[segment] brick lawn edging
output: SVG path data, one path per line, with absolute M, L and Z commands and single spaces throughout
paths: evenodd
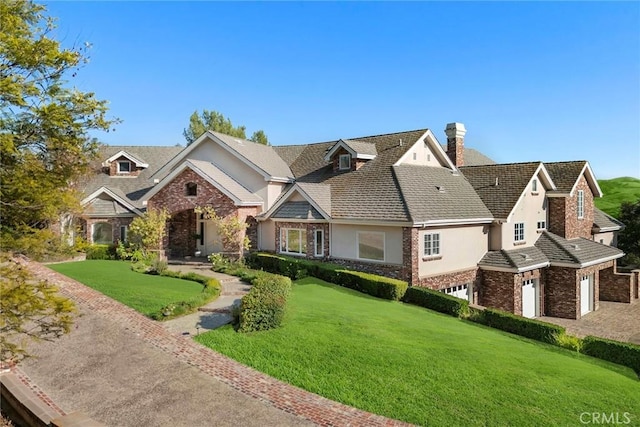
M 110 321 L 131 329 L 144 341 L 154 346 L 216 379 L 247 395 L 274 407 L 322 426 L 406 426 L 410 424 L 360 410 L 328 399 L 285 383 L 255 370 L 199 344 L 190 338 L 167 331 L 161 324 L 150 319 L 130 308 L 78 282 L 33 261 L 20 260 L 37 278 L 46 280 L 59 287 L 61 293 L 76 302 L 79 306 L 97 313 L 108 315 Z

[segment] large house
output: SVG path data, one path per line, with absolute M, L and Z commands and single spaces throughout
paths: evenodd
M 109 243 L 127 239 L 127 227 L 133 219 L 147 209 L 165 208 L 171 215 L 165 247 L 169 256 L 179 257 L 223 251 L 214 223 L 193 211 L 200 206 L 211 206 L 222 216 L 234 215 L 248 223 L 247 235 L 254 249 L 331 262 L 408 281 L 413 286 L 422 286 L 528 317 L 545 315 L 576 319 L 597 308 L 600 300 L 631 302 L 638 299 L 638 276 L 616 272 L 616 261 L 624 253 L 615 247 L 617 233 L 624 225 L 594 207 L 594 199 L 602 194 L 588 161 L 548 163 L 537 162 L 500 164 L 464 145 L 465 126 L 455 122 L 446 126 L 447 144 L 441 145 L 430 129 L 426 129 L 294 146 L 267 146 L 209 131 L 187 147 L 104 147 L 102 170 L 85 189 L 86 212 L 81 224 L 89 242 Z

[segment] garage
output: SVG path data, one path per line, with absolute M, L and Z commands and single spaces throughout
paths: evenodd
M 538 288 L 536 279 L 529 279 L 522 282 L 522 317 L 532 318 L 538 316 Z
M 455 286 L 441 290 L 445 294 L 469 301 L 470 301 L 470 284 L 465 284 L 461 285 Z
M 581 315 L 591 312 L 593 309 L 593 275 L 586 275 L 581 277 L 580 284 L 580 309 Z

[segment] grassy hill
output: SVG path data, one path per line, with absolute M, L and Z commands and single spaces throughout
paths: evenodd
M 608 180 L 597 180 L 603 193 L 603 197 L 594 199 L 596 207 L 609 214 L 617 218 L 620 212 L 620 207 L 623 202 L 634 202 L 640 199 L 640 179 L 628 177 L 621 177 Z

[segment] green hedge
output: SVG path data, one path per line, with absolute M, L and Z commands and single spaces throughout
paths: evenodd
M 561 334 L 565 334 L 565 328 L 560 326 L 532 319 L 529 319 L 506 312 L 488 308 L 484 310 L 476 312 L 470 319 L 475 322 L 491 327 L 536 340 L 552 344 L 556 344 L 556 337 Z
M 293 279 L 300 279 L 308 276 L 312 276 L 336 284 L 381 298 L 392 300 L 400 300 L 407 290 L 408 285 L 405 281 L 367 273 L 349 270 L 339 265 L 262 253 L 256 253 L 248 257 L 247 261 L 252 267 L 283 275 Z
M 581 352 L 587 355 L 615 363 L 626 366 L 634 370 L 640 377 L 640 346 L 628 343 L 624 343 L 592 336 L 588 336 L 583 339 Z
M 287 300 L 291 289 L 291 281 L 288 277 L 262 272 L 255 276 L 251 282 L 252 287 L 249 293 L 242 298 L 238 312 L 239 317 L 238 332 L 249 332 L 273 329 L 281 325 L 285 313 Z
M 468 301 L 445 294 L 444 293 L 421 287 L 411 287 L 406 292 L 402 301 L 417 305 L 436 311 L 457 317 L 466 317 L 469 313 L 469 305 Z
M 94 244 L 96 245 L 91 245 L 86 248 L 86 260 L 113 260 L 117 259 L 115 247 L 114 245 L 98 244 Z
M 218 297 L 221 290 L 221 284 L 217 279 L 203 276 L 191 272 L 187 273 L 182 273 L 175 271 L 166 270 L 159 275 L 164 276 L 197 282 L 203 285 L 202 292 L 192 297 L 187 300 L 169 304 L 149 316 L 155 320 L 167 320 L 197 311 L 197 309 Z

